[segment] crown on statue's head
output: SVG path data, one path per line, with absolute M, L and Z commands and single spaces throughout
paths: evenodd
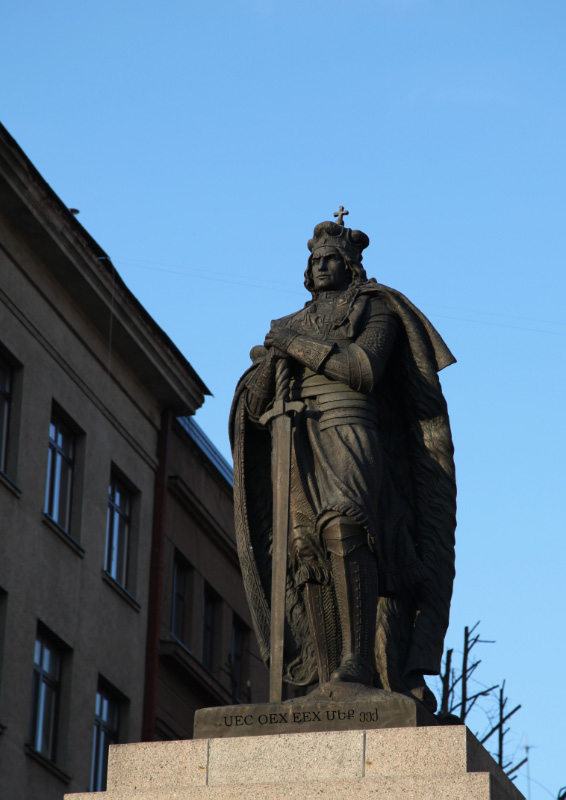
M 369 244 L 369 237 L 361 231 L 349 229 L 342 224 L 336 223 L 329 221 L 325 221 L 316 225 L 313 234 L 313 238 L 308 241 L 308 247 L 313 255 L 322 248 L 335 248 L 346 255 L 352 260 L 358 263 L 362 261 L 362 252 Z

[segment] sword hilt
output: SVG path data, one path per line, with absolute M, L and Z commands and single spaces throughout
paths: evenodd
M 288 415 L 301 412 L 305 407 L 304 403 L 300 400 L 291 402 L 288 401 L 291 372 L 290 359 L 286 358 L 282 358 L 277 360 L 275 368 L 276 372 L 275 377 L 276 382 L 275 401 L 272 407 L 259 418 L 259 423 L 265 427 L 274 419 L 283 415 Z
M 290 362 L 288 358 L 279 358 L 276 363 L 275 379 L 276 381 L 276 390 L 275 395 L 277 400 L 281 400 L 285 401 L 288 399 L 291 371 Z

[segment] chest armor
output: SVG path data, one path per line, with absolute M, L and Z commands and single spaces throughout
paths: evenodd
M 305 402 L 307 415 L 318 421 L 320 430 L 346 424 L 359 424 L 369 427 L 375 428 L 377 424 L 376 402 L 373 397 L 355 391 L 346 384 L 331 379 L 320 373 L 315 373 L 307 367 L 295 363 L 290 384 L 290 399 L 300 399 Z M 353 342 L 355 337 L 348 314 L 349 306 L 347 295 L 328 292 L 321 295 L 316 300 L 291 318 L 287 324 L 293 330 L 302 335 L 344 348 Z
M 293 316 L 289 322 L 289 327 L 296 332 L 318 340 L 345 346 L 353 340 L 353 334 L 347 314 L 348 310 L 348 299 L 344 293 L 329 292 L 322 294 L 312 303 Z

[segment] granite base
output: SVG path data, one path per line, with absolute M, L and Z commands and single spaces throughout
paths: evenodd
M 466 726 L 426 727 L 292 734 L 118 745 L 110 747 L 107 791 L 100 795 L 101 800 L 229 800 L 233 798 L 286 800 L 408 800 L 525 800 Z M 66 800 L 92 800 L 92 793 L 66 795 Z

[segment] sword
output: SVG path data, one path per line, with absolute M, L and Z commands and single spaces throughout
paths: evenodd
M 288 536 L 290 509 L 291 414 L 300 412 L 304 407 L 304 403 L 297 401 L 288 402 L 290 374 L 290 366 L 287 358 L 282 358 L 276 362 L 276 384 L 275 401 L 273 407 L 262 416 L 259 421 L 264 426 L 270 424 L 272 443 L 273 534 L 270 651 L 270 687 L 269 700 L 273 703 L 281 702 L 282 696 L 286 585 Z

